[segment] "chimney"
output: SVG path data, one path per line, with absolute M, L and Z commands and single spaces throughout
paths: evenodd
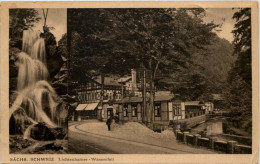
M 131 69 L 132 83 L 132 89 L 133 91 L 136 90 L 136 70 L 135 69 Z

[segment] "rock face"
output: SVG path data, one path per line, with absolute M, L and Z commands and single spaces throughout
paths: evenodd
M 17 54 L 22 51 L 20 49 L 16 47 L 12 47 L 11 49 L 10 47 L 9 54 L 9 87 L 10 91 L 12 91 L 16 89 L 17 84 L 18 68 L 15 64 L 16 58 L 16 54 Z
M 59 72 L 61 67 L 62 67 L 63 63 L 62 57 L 61 56 L 58 52 L 57 49 L 56 40 L 54 36 L 51 32 L 46 31 L 39 36 L 45 39 L 45 45 L 47 57 L 47 67 L 49 71 L 51 77 L 53 77 Z
M 51 140 L 55 140 L 55 136 L 54 135 L 47 126 L 46 127 L 44 123 L 38 123 L 38 124 L 34 126 L 31 130 L 31 138 L 32 138 L 36 140 L 44 140 L 46 141 Z
M 18 110 L 18 111 L 15 112 L 11 117 L 9 121 L 9 132 L 11 135 L 16 134 L 23 134 L 25 130 L 26 129 L 25 124 L 26 119 L 23 113 Z
M 48 141 L 53 140 L 60 139 L 64 139 L 65 135 L 66 137 L 67 132 L 68 131 L 63 128 L 52 128 L 48 127 L 43 123 L 39 122 L 41 123 L 36 124 L 31 130 L 31 138 L 32 138 L 36 140 Z
M 67 154 L 68 140 L 65 139 L 61 140 L 43 141 L 28 140 L 24 140 L 22 136 L 20 135 L 12 135 L 9 137 L 10 149 L 10 154 Z

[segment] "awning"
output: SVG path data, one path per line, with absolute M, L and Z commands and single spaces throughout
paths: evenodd
M 88 104 L 79 104 L 76 109 L 76 111 L 81 111 L 85 109 L 87 105 Z
M 88 103 L 85 109 L 86 110 L 94 110 L 98 105 L 98 103 L 90 103 L 89 105 Z
M 98 105 L 98 103 L 91 103 L 87 104 L 79 104 L 76 109 L 76 111 L 90 110 L 94 110 Z

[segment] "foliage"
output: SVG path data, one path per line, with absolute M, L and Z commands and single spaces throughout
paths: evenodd
M 180 94 L 180 98 L 183 100 L 197 100 L 199 99 L 207 101 L 210 99 L 210 95 L 214 93 L 223 93 L 224 89 L 228 84 L 227 82 L 228 74 L 237 56 L 233 56 L 233 46 L 228 41 L 224 39 L 220 39 L 219 37 L 215 37 L 212 41 L 214 44 L 209 45 L 203 50 L 193 54 L 191 60 L 194 62 L 185 68 L 180 68 L 180 71 L 173 73 L 170 78 L 162 80 L 161 81 L 160 87 L 172 90 L 173 93 Z
M 9 25 L 10 41 L 10 45 L 12 45 L 16 43 L 18 39 L 19 41 L 22 37 L 23 30 L 30 29 L 33 27 L 34 27 L 34 23 L 39 21 L 40 19 L 39 15 L 37 11 L 33 9 L 10 9 L 9 12 Z
M 234 52 L 238 57 L 238 58 L 232 71 L 231 70 L 230 80 L 232 80 L 232 75 L 237 75 L 241 76 L 244 81 L 249 85 L 251 85 L 252 80 L 251 61 L 251 53 L 252 55 L 251 46 L 251 9 L 249 8 L 244 8 L 234 14 L 233 19 L 234 19 L 238 22 L 235 25 L 235 30 L 233 30 L 234 36 L 235 36 L 234 43 Z
M 251 48 L 251 8 L 243 8 L 234 14 L 233 18 L 237 21 L 235 25 L 235 29 L 233 32 L 235 37 L 234 42 L 234 54 L 238 56 L 234 66 L 230 71 L 228 80 L 229 86 L 227 91 L 225 95 L 226 97 L 226 104 L 232 114 L 232 121 L 238 121 L 240 127 L 246 128 L 246 130 L 251 131 L 252 124 L 250 123 L 252 119 L 252 79 L 251 62 L 252 56 L 251 58 L 252 53 Z
M 191 56 L 200 49 L 205 49 L 206 45 L 210 44 L 211 39 L 217 35 L 211 31 L 218 26 L 212 23 L 207 24 L 202 21 L 204 9 L 161 9 L 154 9 L 74 9 L 68 11 L 69 26 L 69 32 L 71 29 L 71 46 L 70 55 L 72 60 L 70 72 L 77 77 L 71 79 L 76 79 L 88 71 L 93 69 L 103 73 L 123 74 L 129 72 L 130 68 L 135 68 L 144 67 L 147 71 L 151 95 L 150 100 L 149 119 L 152 113 L 154 93 L 155 89 L 155 82 L 162 78 L 162 76 L 167 76 L 178 71 L 180 67 L 186 67 L 190 62 Z
M 111 73 L 118 74 L 123 74 L 124 69 L 123 68 L 127 66 L 129 62 L 126 62 L 125 58 L 129 59 L 129 61 L 134 58 L 129 57 L 127 51 L 129 50 L 119 49 L 120 40 L 116 34 L 121 33 L 114 28 L 109 16 L 104 13 L 106 12 L 102 9 L 86 9 L 83 10 L 79 9 L 76 10 L 68 10 L 68 22 L 71 33 L 71 37 L 70 41 L 71 46 L 70 55 L 71 60 L 70 71 L 72 75 L 81 75 L 81 77 L 85 77 L 85 74 L 90 72 L 90 70 L 95 70 L 107 74 Z M 77 77 L 72 77 L 73 79 L 82 80 Z M 124 58 L 121 56 L 124 55 Z
M 67 33 L 66 33 L 64 34 L 63 34 L 61 38 L 58 42 L 58 48 L 57 46 L 58 50 L 57 48 L 58 53 L 62 55 L 63 57 L 67 58 L 68 57 L 67 42 Z

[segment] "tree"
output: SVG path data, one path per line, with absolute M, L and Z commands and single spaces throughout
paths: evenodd
M 251 48 L 251 8 L 243 8 L 236 12 L 233 17 L 236 21 L 235 28 L 233 32 L 235 38 L 234 41 L 234 55 L 237 55 L 237 59 L 234 66 L 230 71 L 228 80 L 229 86 L 228 90 L 226 94 L 226 102 L 227 106 L 233 114 L 232 119 L 239 122 L 239 126 L 246 129 L 249 133 L 252 129 L 252 79 L 251 62 L 252 56 L 251 58 L 252 53 Z
M 153 120 L 153 107 L 155 86 L 155 82 L 159 79 L 158 74 L 165 76 L 177 71 L 180 66 L 185 66 L 196 49 L 202 49 L 210 42 L 211 38 L 216 34 L 211 31 L 218 25 L 203 23 L 201 17 L 204 9 L 88 9 L 82 10 L 73 10 L 68 12 L 71 27 L 75 40 L 71 40 L 71 47 L 75 46 L 75 51 L 71 50 L 72 53 L 76 53 L 74 66 L 82 69 L 74 69 L 75 71 L 84 70 L 97 69 L 102 73 L 114 73 L 123 74 L 133 68 L 144 67 L 147 71 L 148 80 L 150 84 L 150 106 L 147 120 L 150 125 Z M 88 66 L 80 64 L 88 60 Z M 81 21 L 81 26 L 77 26 L 79 21 Z
M 127 49 L 122 49 L 117 47 L 121 44 L 118 33 L 121 31 L 116 29 L 113 22 L 108 15 L 106 15 L 104 9 L 76 9 L 78 10 L 73 9 L 68 11 L 68 20 L 70 35 L 68 36 L 70 48 L 70 77 L 71 81 L 76 80 L 83 82 L 85 81 L 86 75 L 91 76 L 92 69 L 96 71 L 94 72 L 101 74 L 102 91 L 101 92 L 101 106 L 103 99 L 103 90 L 104 76 L 111 73 L 116 74 L 123 74 L 128 70 L 122 68 L 129 68 L 127 65 L 135 63 L 136 62 L 129 62 L 135 58 L 128 57 L 129 60 L 126 63 L 126 56 L 128 56 Z M 99 117 L 101 117 L 101 110 L 99 113 Z M 124 55 L 124 58 L 121 56 Z
M 181 67 L 186 66 L 190 58 L 196 49 L 203 49 L 205 45 L 209 44 L 211 38 L 216 35 L 211 31 L 218 25 L 210 24 L 204 24 L 201 18 L 201 16 L 204 10 L 202 9 L 126 9 L 112 12 L 113 17 L 119 19 L 130 37 L 132 46 L 131 45 L 132 51 L 131 52 L 136 59 L 147 71 L 148 79 L 150 86 L 150 103 L 147 115 L 148 126 L 152 126 L 153 116 L 155 84 L 161 77 L 157 76 L 167 76 L 177 71 Z
M 30 9 L 10 9 L 9 12 L 9 27 L 10 45 L 13 46 L 17 43 L 18 40 L 21 40 L 22 36 L 23 30 L 30 29 L 33 27 L 34 27 L 34 23 L 38 22 L 40 19 L 39 15 L 37 11 L 38 10 Z
M 234 43 L 234 54 L 238 56 L 238 59 L 237 59 L 234 67 L 231 74 L 237 74 L 242 77 L 242 78 L 248 85 L 252 85 L 251 82 L 252 84 L 251 58 L 252 51 L 251 48 L 251 9 L 249 8 L 244 8 L 234 14 L 233 19 L 234 19 L 238 22 L 235 25 L 235 30 L 233 30 L 234 38 L 235 36 Z
M 228 85 L 227 80 L 229 72 L 237 56 L 233 56 L 233 47 L 226 39 L 221 39 L 217 36 L 211 41 L 215 43 L 208 46 L 204 49 L 193 54 L 191 58 L 192 63 L 191 63 L 186 67 L 181 69 L 177 72 L 173 74 L 168 78 L 160 80 L 159 88 L 170 90 L 174 93 L 180 95 L 181 100 L 191 100 L 189 101 L 200 100 L 209 101 L 211 94 L 217 93 L 221 94 Z

